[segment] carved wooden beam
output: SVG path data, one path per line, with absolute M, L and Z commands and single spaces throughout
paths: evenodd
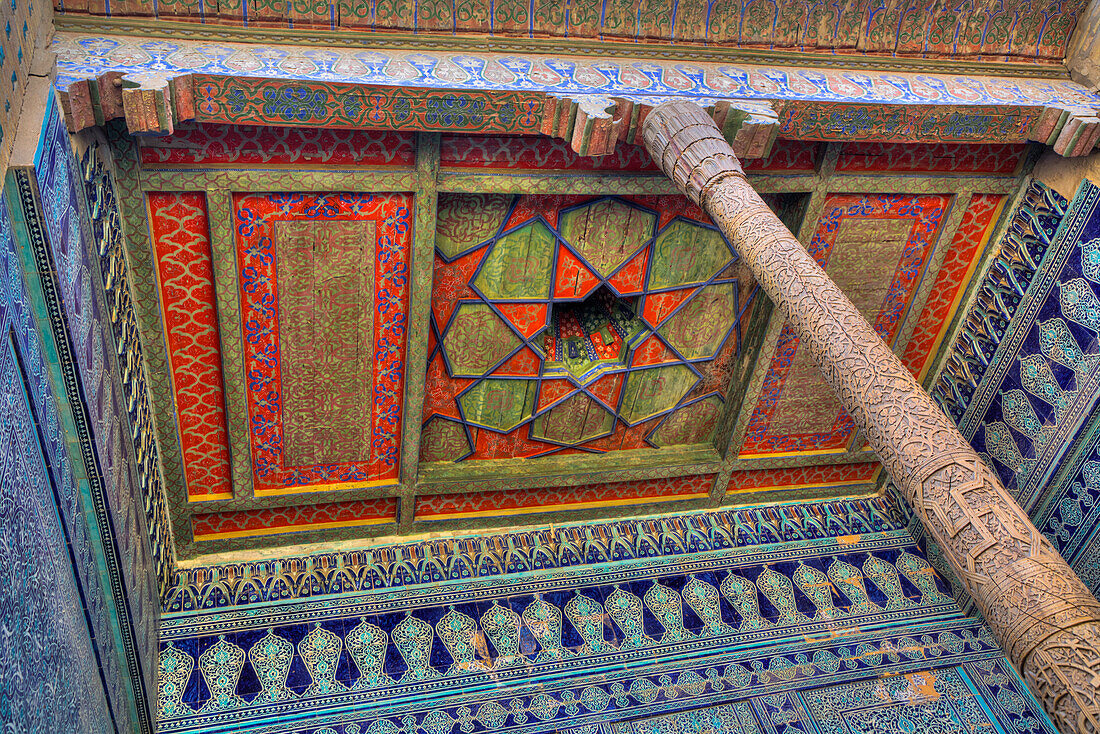
M 112 71 L 95 79 L 74 82 L 61 96 L 68 129 L 73 132 L 124 117 L 129 132 L 136 135 L 171 135 L 178 124 L 192 120 L 249 124 L 312 124 L 318 117 L 325 127 L 372 127 L 420 131 L 445 130 L 476 132 L 489 119 L 488 133 L 541 134 L 567 141 L 576 153 L 583 156 L 611 155 L 620 142 L 634 143 L 646 115 L 662 98 L 614 98 L 598 95 L 497 92 L 454 89 L 380 87 L 376 85 L 331 85 L 335 89 L 314 88 L 292 82 L 242 79 L 234 86 L 232 78 L 212 79 L 210 75 L 169 76 L 155 73 L 127 74 Z M 778 115 L 768 102 L 712 99 L 706 105 L 740 157 L 752 159 L 769 156 L 778 130 Z M 240 106 L 240 120 L 227 119 L 222 110 Z M 338 114 L 328 115 L 331 90 L 331 99 L 340 98 Z M 424 102 L 424 112 L 417 114 L 409 98 Z M 256 99 L 275 100 L 274 105 L 252 104 Z M 356 100 L 354 108 L 346 107 L 345 100 Z M 469 124 L 455 123 L 465 117 Z
M 124 72 L 111 70 L 92 78 L 69 82 L 60 94 L 70 132 L 124 117 L 131 134 L 170 135 L 179 123 L 192 120 L 200 122 L 520 135 L 543 134 L 566 140 L 580 156 L 610 155 L 619 143 L 635 143 L 649 109 L 683 97 L 572 93 L 533 89 L 494 89 L 421 87 L 345 81 L 337 82 L 158 71 Z M 719 96 L 692 98 L 692 102 L 707 109 L 740 158 L 766 158 L 776 137 L 804 140 L 840 141 L 1014 143 L 1035 140 L 1066 156 L 1086 155 L 1100 140 L 1100 121 L 1095 108 L 1066 105 L 1009 105 L 961 106 L 956 104 L 868 103 L 779 99 L 733 99 Z
M 1050 146 L 1057 153 L 1066 157 L 1073 157 L 1087 155 L 1095 148 L 1100 138 L 1100 120 L 1095 109 L 1079 107 L 1062 107 L 1056 106 L 1044 108 L 1038 122 L 1028 137 L 1032 140 Z
M 1036 527 L 955 427 L 858 311 L 750 186 L 732 149 L 704 110 L 688 102 L 658 106 L 648 115 L 643 128 L 644 143 L 654 159 L 683 192 L 703 206 L 738 251 L 814 357 L 825 376 L 978 605 L 1000 643 L 1062 732 L 1100 732 L 1100 604 Z

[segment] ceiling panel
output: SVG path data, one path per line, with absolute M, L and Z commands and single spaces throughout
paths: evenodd
M 234 196 L 235 231 L 249 435 L 254 494 L 262 495 L 395 481 L 398 477 L 408 293 L 407 268 L 411 237 L 412 196 L 403 194 L 291 194 L 239 194 Z
M 923 276 L 952 198 L 944 195 L 861 195 L 833 194 L 828 197 L 808 249 L 889 344 L 896 339 L 917 286 Z M 854 435 L 854 426 L 807 352 L 799 349 L 799 340 L 790 327 L 785 325 L 772 355 L 762 390 L 751 415 L 740 452 L 742 458 L 791 453 L 843 452 Z
M 422 461 L 533 458 L 557 453 L 596 452 L 709 442 L 725 401 L 728 381 L 704 379 L 737 356 L 744 329 L 740 316 L 754 294 L 751 279 L 736 263 L 737 255 L 701 211 L 681 197 L 564 197 L 445 194 L 440 197 L 432 326 L 437 338 L 430 357 L 421 450 Z
M 138 237 L 133 262 L 158 318 L 142 337 L 166 365 L 155 377 L 158 427 L 180 555 L 445 528 L 491 526 L 511 517 L 578 519 L 752 501 L 861 494 L 873 491 L 879 472 L 808 356 L 771 310 L 736 253 L 698 208 L 677 195 L 606 195 L 609 186 L 661 192 L 665 186 L 629 148 L 592 174 L 550 139 L 443 136 L 419 139 L 392 133 L 197 126 L 142 144 L 140 178 L 123 177 L 124 199 L 150 235 L 144 267 Z M 768 159 L 753 162 L 752 182 L 792 230 L 808 233 L 809 247 L 918 376 L 928 370 L 1001 210 L 1008 185 L 988 178 L 995 193 L 961 193 L 950 176 L 920 178 L 920 171 L 947 173 L 1007 171 L 983 149 L 810 144 L 779 140 Z M 572 194 L 458 193 L 447 189 L 517 191 L 549 184 Z M 424 163 L 452 166 L 423 189 Z M 848 181 L 863 189 L 908 193 L 842 194 Z

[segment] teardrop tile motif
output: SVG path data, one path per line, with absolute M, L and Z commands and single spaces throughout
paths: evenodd
M 849 609 L 849 614 L 854 615 L 868 614 L 881 611 L 881 607 L 871 601 L 866 591 L 863 581 L 863 575 L 857 568 L 838 558 L 829 567 L 827 572 L 828 576 L 836 586 L 851 602 Z
M 522 617 L 525 625 L 538 642 L 541 648 L 535 658 L 536 663 L 548 662 L 573 657 L 574 653 L 562 646 L 562 612 L 555 606 L 549 604 L 540 598 L 537 598 L 524 609 Z
M 715 636 L 730 634 L 736 630 L 722 619 L 718 591 L 710 584 L 693 577 L 683 588 L 682 595 L 684 600 L 704 623 L 704 635 Z
M 660 640 L 662 644 L 694 639 L 695 635 L 689 632 L 684 628 L 682 602 L 680 595 L 676 590 L 659 583 L 655 583 L 644 595 L 643 600 L 647 606 L 665 630 Z
M 482 628 L 497 651 L 497 656 L 493 662 L 493 668 L 498 669 L 518 666 L 527 661 L 520 655 L 520 617 L 509 608 L 499 605 L 495 600 L 491 607 L 482 615 L 480 620 Z
M 720 587 L 722 593 L 742 618 L 739 631 L 745 632 L 769 628 L 774 626 L 761 616 L 756 586 L 749 580 L 736 574 L 731 573 L 723 581 Z
M 298 652 L 312 679 L 312 684 L 303 692 L 302 697 L 322 696 L 345 691 L 347 687 L 335 680 L 336 670 L 343 647 L 343 643 L 340 637 L 322 627 L 319 622 L 298 644 Z
M 863 572 L 876 586 L 888 596 L 887 609 L 892 610 L 905 608 L 913 606 L 913 602 L 904 594 L 897 571 L 892 564 L 874 555 L 870 555 L 863 565 Z
M 654 641 L 645 634 L 642 619 L 642 607 L 641 600 L 635 595 L 620 588 L 616 587 L 606 601 L 608 615 L 613 619 L 624 634 L 624 638 L 620 645 L 620 649 L 633 649 L 642 648 L 654 644 Z
M 369 690 L 393 684 L 393 680 L 384 672 L 385 655 L 388 644 L 388 635 L 379 627 L 361 618 L 360 624 L 351 630 L 345 638 L 345 643 L 355 665 L 360 672 L 360 676 L 353 686 L 353 690 Z
M 252 703 L 285 701 L 297 696 L 285 686 L 294 653 L 293 645 L 287 640 L 274 634 L 273 630 L 269 629 L 267 635 L 255 643 L 249 650 L 248 657 L 256 673 L 262 689 Z
M 936 582 L 936 573 L 932 566 L 922 558 L 904 550 L 895 563 L 897 569 L 917 587 L 922 593 L 922 604 L 935 605 L 953 603 L 955 599 L 944 594 L 940 591 Z
M 821 620 L 834 619 L 843 616 L 842 612 L 836 608 L 833 598 L 832 590 L 833 586 L 826 575 L 817 569 L 800 562 L 798 567 L 793 575 L 794 582 L 813 603 L 817 609 L 814 619 Z
M 210 697 L 200 709 L 200 714 L 231 709 L 244 705 L 244 701 L 234 693 L 245 662 L 245 652 L 239 647 L 226 641 L 223 634 L 215 644 L 202 653 L 198 659 L 198 666 L 210 692 Z
M 603 634 L 604 622 L 604 609 L 600 603 L 586 596 L 579 594 L 566 604 L 565 611 L 566 615 L 585 641 L 581 654 L 609 652 L 615 649 L 604 638 Z
M 782 626 L 804 624 L 811 620 L 797 609 L 796 597 L 791 580 L 784 575 L 767 566 L 757 579 L 757 586 L 779 612 L 780 616 L 776 624 Z
M 399 682 L 406 683 L 435 679 L 441 676 L 430 664 L 430 653 L 434 636 L 432 628 L 428 623 L 410 615 L 394 628 L 391 634 L 392 639 L 407 667 Z
M 436 633 L 454 659 L 447 675 L 484 671 L 486 667 L 483 660 L 487 657 L 475 620 L 467 615 L 457 611 L 452 607 L 436 624 Z

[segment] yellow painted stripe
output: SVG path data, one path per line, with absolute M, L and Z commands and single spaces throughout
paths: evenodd
M 254 537 L 266 535 L 288 534 L 323 529 L 377 525 L 395 522 L 395 518 L 374 518 L 365 520 L 343 521 L 284 526 L 278 528 L 260 528 L 238 531 L 220 532 L 193 536 L 195 541 L 207 541 L 219 539 Z
M 196 495 L 188 495 L 188 503 L 200 503 L 209 501 L 230 499 L 234 498 L 232 492 L 224 492 L 220 493 L 216 493 Z
M 359 482 L 348 482 L 317 485 L 301 485 L 276 489 L 261 489 L 254 492 L 255 496 L 274 496 L 292 494 L 303 494 L 317 492 L 392 486 L 397 487 L 399 483 L 391 479 L 373 480 Z
M 628 498 L 567 504 L 549 505 L 539 505 L 517 508 L 504 508 L 482 511 L 430 514 L 419 513 L 415 519 L 432 520 L 441 520 L 467 518 L 487 517 L 547 512 L 621 506 L 637 504 L 655 503 L 704 498 L 709 497 L 709 492 L 649 498 Z
M 738 459 L 744 459 L 749 460 L 753 459 L 776 458 L 802 456 L 811 456 L 841 454 L 848 453 L 846 448 L 835 449 L 800 451 L 757 453 L 744 453 L 738 454 Z

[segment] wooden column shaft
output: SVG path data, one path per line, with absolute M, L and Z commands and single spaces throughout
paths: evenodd
M 1100 732 L 1100 604 L 1038 530 L 984 462 L 853 305 L 750 186 L 732 150 L 710 118 L 698 105 L 672 102 L 655 108 L 644 121 L 643 136 L 650 154 L 677 186 L 710 214 L 798 334 L 802 348 L 808 349 L 843 403 L 984 614 L 994 634 L 1062 732 Z

